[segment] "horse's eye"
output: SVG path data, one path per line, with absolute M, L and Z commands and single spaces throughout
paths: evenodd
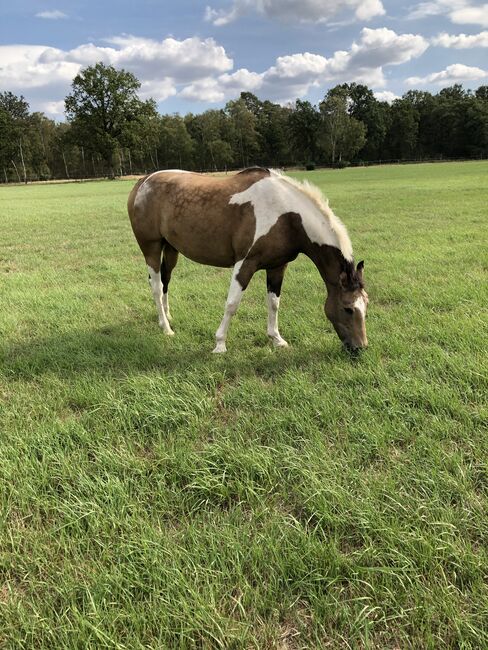
M 353 314 L 353 310 L 354 309 L 350 308 L 345 307 L 344 309 L 346 313 L 347 313 L 351 315 Z

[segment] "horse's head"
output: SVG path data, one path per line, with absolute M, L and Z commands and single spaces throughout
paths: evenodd
M 327 317 L 331 322 L 339 337 L 347 349 L 355 350 L 368 346 L 365 322 L 368 300 L 368 295 L 365 290 L 363 276 L 364 262 L 360 261 L 355 269 L 353 264 L 349 262 L 345 264 L 339 276 L 338 285 L 330 286 L 324 308 Z

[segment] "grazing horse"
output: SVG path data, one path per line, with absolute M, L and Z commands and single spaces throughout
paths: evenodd
M 287 264 L 303 252 L 316 266 L 327 287 L 325 312 L 346 348 L 355 349 L 367 347 L 365 320 L 368 299 L 363 280 L 363 261 L 354 267 L 351 243 L 345 226 L 333 213 L 318 188 L 306 182 L 301 183 L 275 171 L 262 168 L 251 168 L 223 178 L 176 170 L 166 170 L 153 173 L 138 181 L 128 198 L 128 209 L 133 231 L 147 263 L 150 284 L 158 312 L 160 325 L 166 334 L 173 335 L 169 320 L 168 287 L 179 253 L 198 263 L 220 267 L 234 267 L 223 318 L 216 333 L 216 353 L 225 352 L 229 324 L 254 273 L 261 269 L 266 270 L 268 315 L 267 333 L 276 347 L 288 346 L 278 331 L 278 315 L 281 287 Z

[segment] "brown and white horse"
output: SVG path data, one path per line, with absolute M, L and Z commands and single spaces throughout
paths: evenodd
M 234 267 L 223 318 L 217 331 L 215 352 L 225 352 L 229 324 L 253 275 L 257 270 L 264 269 L 267 275 L 268 335 L 277 347 L 288 346 L 278 331 L 278 312 L 281 287 L 287 264 L 303 252 L 314 262 L 327 288 L 325 312 L 345 346 L 354 349 L 367 347 L 365 319 L 368 300 L 363 281 L 363 261 L 354 267 L 351 243 L 345 226 L 334 214 L 318 189 L 306 182 L 301 183 L 274 171 L 261 168 L 251 168 L 234 175 L 222 178 L 177 170 L 168 170 L 156 172 L 138 181 L 128 198 L 128 209 L 133 231 L 147 263 L 151 288 L 158 312 L 159 323 L 167 335 L 173 334 L 169 321 L 168 287 L 179 253 L 201 264 L 223 267 Z

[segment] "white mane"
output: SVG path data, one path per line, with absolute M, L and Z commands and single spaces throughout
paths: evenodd
M 353 257 L 353 253 L 352 244 L 345 225 L 334 213 L 330 207 L 327 200 L 324 196 L 319 188 L 308 181 L 299 181 L 284 174 L 280 170 L 271 169 L 271 174 L 278 176 L 285 182 L 291 185 L 309 198 L 326 218 L 331 228 L 337 237 L 339 247 L 345 259 L 350 261 Z

